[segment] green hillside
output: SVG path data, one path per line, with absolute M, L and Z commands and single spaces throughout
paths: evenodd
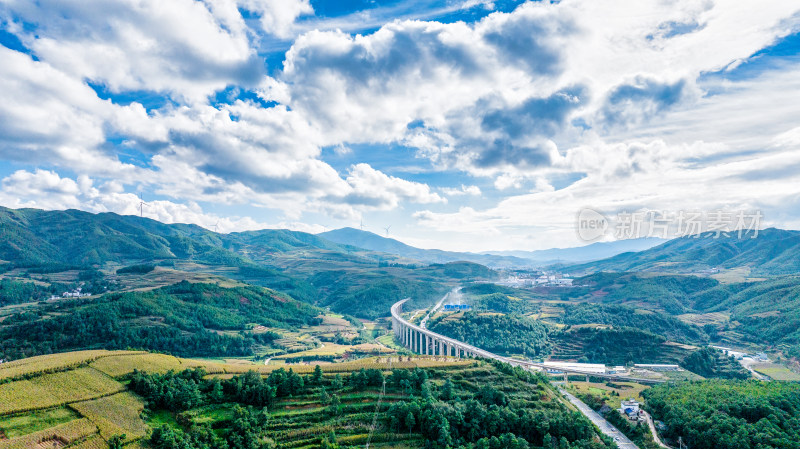
M 754 275 L 780 275 L 800 273 L 800 231 L 790 231 L 771 228 L 760 231 L 756 238 L 751 238 L 753 234 L 745 234 L 740 238 L 735 232 L 717 237 L 714 233 L 708 233 L 674 239 L 645 251 L 625 253 L 603 260 L 565 267 L 566 272 L 585 273 L 605 271 L 648 271 L 682 273 L 694 273 L 715 268 L 730 268 L 744 267 L 750 269 Z
M 750 372 L 742 366 L 731 356 L 727 356 L 721 351 L 717 349 L 706 347 L 694 352 L 686 357 L 681 364 L 685 368 L 706 378 L 739 379 L 743 380 L 751 377 Z
M 667 443 L 677 447 L 679 437 L 685 446 L 695 449 L 747 449 L 770 448 L 796 448 L 800 439 L 800 384 L 781 382 L 735 381 L 700 381 L 657 386 L 643 392 L 654 419 L 663 421 L 667 428 L 662 434 Z
M 462 341 L 485 350 L 505 355 L 520 355 L 530 358 L 539 359 L 546 358 L 552 348 L 548 338 L 548 329 L 541 323 L 519 315 L 486 315 L 470 312 L 465 314 L 443 315 L 431 321 L 429 328 L 433 331 L 457 340 Z
M 616 327 L 628 327 L 641 329 L 656 334 L 661 335 L 672 341 L 684 343 L 695 343 L 708 341 L 708 337 L 703 330 L 696 326 L 687 323 L 667 314 L 639 310 L 629 307 L 617 305 L 606 305 L 587 303 L 580 303 L 573 305 L 565 305 L 563 315 L 554 319 L 561 323 L 569 325 L 597 324 L 608 325 Z
M 721 338 L 728 334 L 733 338 L 762 344 L 791 346 L 800 344 L 800 276 L 779 276 L 751 282 L 723 284 L 711 278 L 683 275 L 652 273 L 598 273 L 575 279 L 576 287 L 549 294 L 550 298 L 574 302 L 574 305 L 562 305 L 563 317 L 555 320 L 567 324 L 588 324 L 592 323 L 639 327 L 680 342 L 701 343 L 708 341 L 707 334 L 712 333 L 714 338 Z M 702 314 L 721 314 L 726 321 L 708 324 L 702 329 L 683 320 Z
M 183 283 L 144 292 L 111 293 L 95 298 L 64 300 L 48 303 L 10 315 L 0 322 L 0 359 L 13 359 L 43 354 L 81 349 L 121 349 L 132 348 L 160 351 L 182 356 L 246 356 L 255 354 L 258 348 L 269 348 L 280 335 L 274 332 L 251 332 L 254 324 L 279 329 L 292 329 L 320 323 L 321 310 L 295 300 L 277 292 L 257 287 L 223 288 L 215 285 Z
M 693 276 L 665 274 L 656 275 L 649 273 L 599 273 L 576 279 L 573 283 L 579 287 L 564 291 L 560 296 L 564 299 L 579 299 L 587 296 L 606 304 L 617 304 L 637 306 L 652 310 L 673 314 L 682 314 L 693 307 L 691 296 L 698 293 L 719 285 L 718 281 L 709 278 Z
M 636 363 L 680 363 L 692 350 L 679 345 L 671 344 L 662 336 L 634 328 L 623 327 L 610 329 L 587 327 L 567 328 L 550 335 L 554 348 L 551 359 L 558 360 L 576 360 L 589 363 L 601 363 L 609 365 L 620 365 Z
M 47 294 L 58 294 L 79 287 L 92 293 L 147 288 L 156 276 L 147 274 L 160 265 L 174 271 L 171 278 L 191 278 L 194 273 L 206 273 L 273 289 L 309 303 L 365 318 L 385 317 L 392 302 L 411 296 L 421 303 L 432 302 L 456 283 L 466 279 L 491 279 L 497 274 L 481 265 L 466 262 L 427 266 L 409 265 L 396 256 L 335 243 L 315 235 L 287 230 L 269 230 L 224 234 L 218 234 L 194 225 L 174 224 L 169 225 L 145 218 L 112 214 L 93 214 L 75 210 L 57 211 L 0 208 L 0 274 L 16 285 L 16 291 L 31 289 L 20 283 L 35 279 L 38 290 L 25 298 L 6 285 L 3 290 L 11 292 L 6 300 L 0 291 L 0 304 L 40 300 Z M 106 283 L 91 283 L 75 273 L 93 272 Z
M 215 234 L 194 225 L 167 225 L 153 220 L 109 213 L 95 214 L 75 210 L 57 211 L 45 211 L 34 209 L 14 209 L 0 208 L 0 258 L 15 266 L 58 265 L 82 267 L 110 262 L 121 262 L 162 259 L 186 259 L 218 264 L 241 264 L 245 261 L 239 256 L 224 249 Z

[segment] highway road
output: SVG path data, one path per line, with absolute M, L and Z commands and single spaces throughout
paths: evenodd
M 391 315 L 396 322 L 412 330 L 463 349 L 476 356 L 498 360 L 512 365 L 530 369 L 544 369 L 544 364 L 518 360 L 500 356 L 465 343 L 433 332 L 422 327 L 412 324 L 401 316 L 401 306 L 409 299 L 404 299 L 394 304 L 391 308 Z M 633 442 L 596 412 L 574 396 L 559 388 L 560 392 L 588 418 L 599 428 L 602 433 L 612 438 L 620 449 L 640 449 Z M 587 374 L 597 377 L 612 378 L 629 380 L 634 378 L 612 375 L 602 375 L 574 370 L 564 370 L 573 373 Z M 640 379 L 655 383 L 664 381 L 655 381 L 647 379 Z
M 614 440 L 620 449 L 640 449 L 631 440 L 607 421 L 600 415 L 576 397 L 559 388 L 559 392 L 565 395 L 569 401 L 579 409 L 579 411 L 589 418 L 601 431 L 601 432 L 610 437 Z
M 440 309 L 442 305 L 446 300 L 455 299 L 461 296 L 460 288 L 455 288 L 443 296 L 439 301 L 426 315 L 420 322 L 420 327 L 427 330 L 427 323 L 428 319 Z
M 520 366 L 524 368 L 539 370 L 539 371 L 549 369 L 542 363 L 521 360 L 500 356 L 465 343 L 442 335 L 431 331 L 421 326 L 415 325 L 408 320 L 404 319 L 401 314 L 402 305 L 411 298 L 406 298 L 394 304 L 390 309 L 391 315 L 398 322 L 416 332 L 419 332 L 434 339 L 445 342 L 461 349 L 478 357 L 489 358 L 505 362 L 515 366 Z M 666 382 L 663 380 L 640 378 L 615 374 L 600 374 L 595 372 L 572 369 L 567 369 L 562 367 L 557 369 L 571 374 L 588 375 L 594 377 L 624 381 L 630 381 L 648 384 L 654 384 Z M 411 319 L 417 315 L 420 311 L 415 311 Z

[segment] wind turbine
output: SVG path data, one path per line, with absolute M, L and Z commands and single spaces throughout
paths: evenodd
M 362 219 L 360 222 L 360 229 L 362 232 L 364 228 L 363 221 Z
M 390 225 L 385 228 L 384 228 L 386 232 L 386 236 L 388 239 L 389 235 L 389 230 L 391 227 L 391 225 Z
M 217 222 L 213 225 L 214 229 L 214 232 L 217 233 L 217 228 L 219 221 L 218 219 Z
M 139 197 L 140 218 L 143 217 L 143 206 L 145 205 L 149 205 L 149 204 L 143 201 L 141 195 Z

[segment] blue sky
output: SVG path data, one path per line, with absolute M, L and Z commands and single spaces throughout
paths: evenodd
M 611 216 L 623 211 L 762 210 L 765 226 L 800 227 L 800 47 L 800 5 L 789 2 L 616 1 L 613 7 L 590 0 L 547 2 L 458 0 L 335 1 L 283 0 L 40 0 L 0 0 L 0 205 L 138 214 L 139 196 L 147 202 L 144 215 L 166 222 L 191 222 L 225 232 L 278 227 L 314 232 L 361 223 L 376 233 L 391 224 L 391 235 L 418 246 L 473 251 L 567 247 L 585 243 L 575 235 L 575 216 L 586 206 Z

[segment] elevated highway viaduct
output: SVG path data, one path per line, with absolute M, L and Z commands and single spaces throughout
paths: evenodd
M 406 298 L 396 303 L 391 307 L 392 327 L 397 340 L 407 348 L 417 353 L 425 355 L 436 355 L 458 357 L 478 357 L 492 359 L 504 362 L 514 366 L 518 366 L 537 371 L 544 371 L 548 369 L 553 369 L 570 374 L 582 375 L 592 377 L 622 381 L 631 381 L 646 384 L 664 383 L 664 380 L 640 378 L 624 375 L 600 373 L 560 367 L 556 368 L 537 362 L 526 361 L 502 356 L 493 353 L 431 331 L 411 323 L 402 317 L 402 306 L 411 298 Z

